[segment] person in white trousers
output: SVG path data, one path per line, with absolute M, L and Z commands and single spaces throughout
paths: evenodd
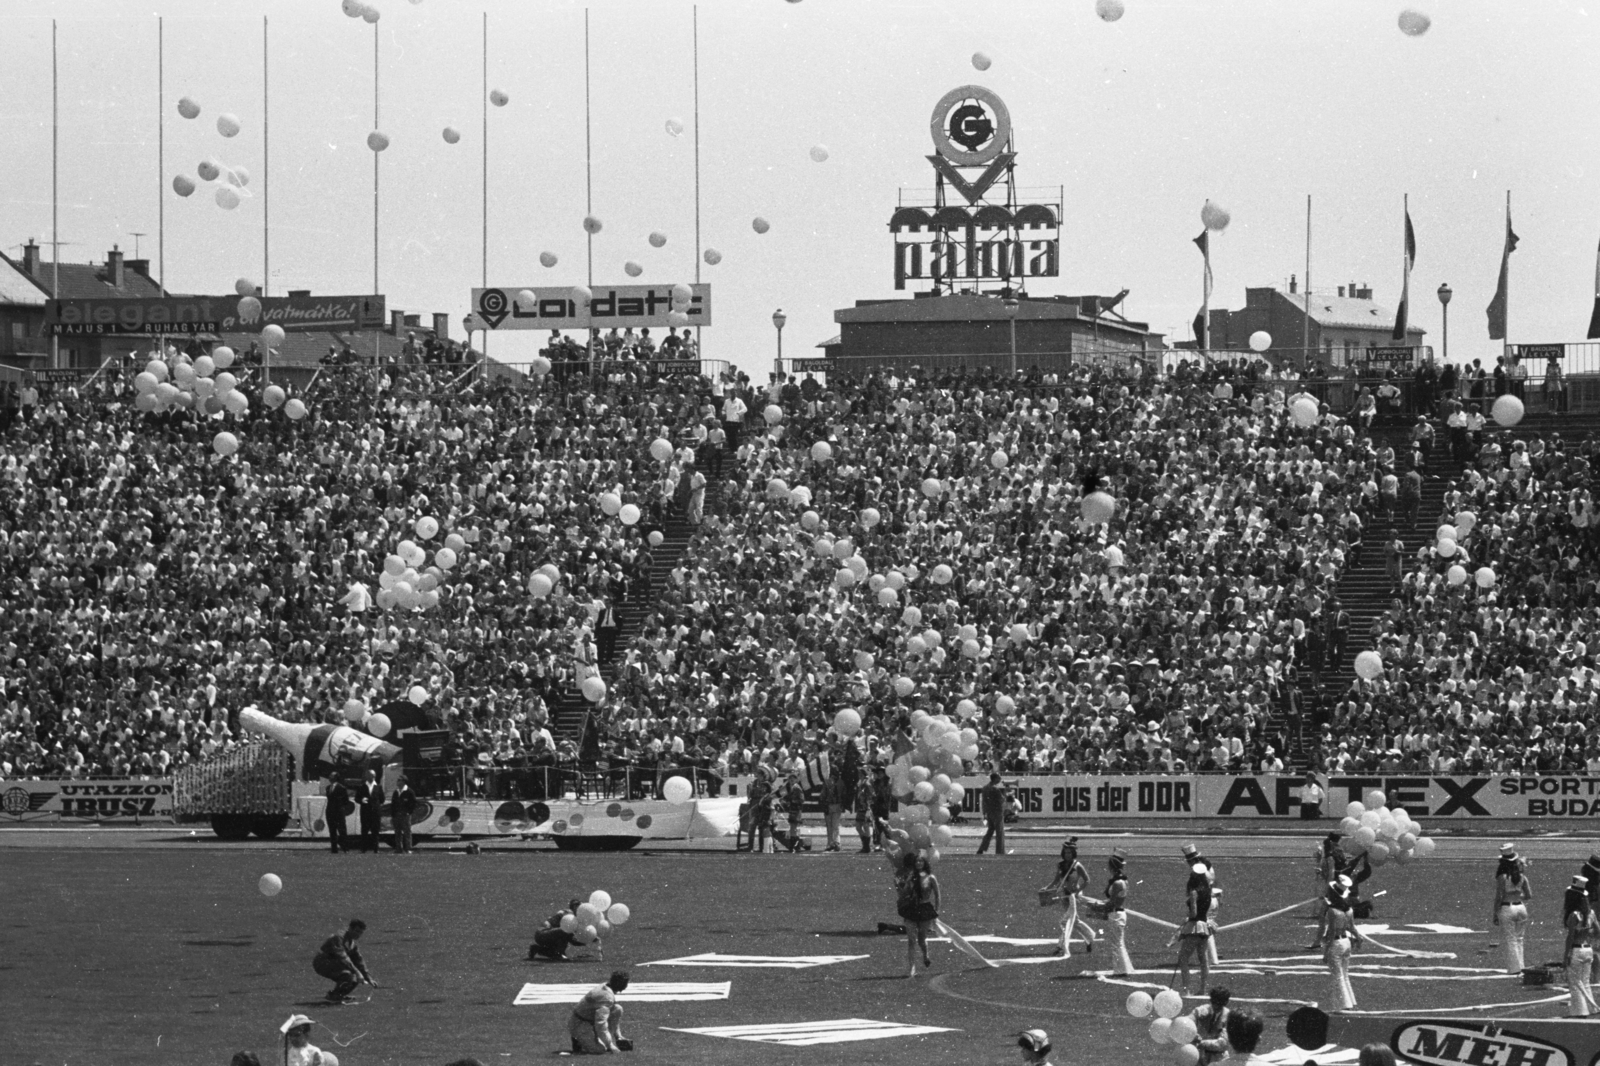
M 1126 866 L 1128 854 L 1124 849 L 1116 848 L 1108 860 L 1110 879 L 1107 884 L 1105 901 L 1096 908 L 1096 914 L 1106 920 L 1104 937 L 1113 967 L 1112 972 L 1117 975 L 1132 975 L 1134 971 L 1126 941 L 1128 885 Z
M 1070 958 L 1070 940 L 1075 929 L 1079 930 L 1085 942 L 1087 951 L 1092 952 L 1096 937 L 1092 928 L 1080 920 L 1080 908 L 1082 893 L 1088 882 L 1087 869 L 1078 857 L 1077 837 L 1070 837 L 1062 846 L 1056 874 L 1046 891 L 1059 889 L 1061 906 L 1059 955 Z
M 1530 881 L 1526 875 L 1526 863 L 1517 854 L 1512 844 L 1502 844 L 1497 868 L 1493 923 L 1501 929 L 1506 972 L 1513 975 L 1521 974 L 1525 964 L 1525 942 L 1529 921 L 1528 903 L 1533 899 Z
M 1569 1017 L 1588 1017 L 1597 1011 L 1596 1001 L 1590 983 L 1590 971 L 1595 955 L 1593 944 L 1597 930 L 1587 893 L 1588 878 L 1580 874 L 1574 875 L 1572 884 L 1566 891 L 1563 912 L 1563 923 L 1566 931 L 1565 960 L 1570 1000 Z
M 1329 898 L 1329 909 L 1326 916 L 1324 942 L 1324 958 L 1332 978 L 1332 1002 L 1328 1008 L 1329 1012 L 1354 1010 L 1357 1004 L 1349 974 L 1349 960 L 1355 945 L 1364 939 L 1358 931 L 1352 914 L 1349 892 L 1335 883 Z

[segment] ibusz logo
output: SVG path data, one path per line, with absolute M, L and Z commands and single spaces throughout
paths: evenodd
M 12 787 L 0 795 L 0 813 L 10 816 L 19 817 L 40 811 L 56 793 L 52 792 L 32 792 L 20 787 Z

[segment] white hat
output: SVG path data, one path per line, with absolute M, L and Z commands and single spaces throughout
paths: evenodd
M 1022 1032 L 1019 1036 L 1018 1045 L 1035 1053 L 1045 1053 L 1051 1050 L 1051 1044 L 1047 1033 L 1041 1029 L 1031 1029 Z
M 280 1032 L 286 1034 L 293 1029 L 302 1026 L 309 1026 L 314 1024 L 312 1019 L 305 1015 L 296 1013 L 290 1016 L 280 1027 Z

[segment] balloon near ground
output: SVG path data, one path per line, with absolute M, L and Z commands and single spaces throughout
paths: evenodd
M 1154 1009 L 1158 1017 L 1164 1019 L 1174 1019 L 1182 1012 L 1183 1004 L 1181 994 L 1171 989 L 1164 989 L 1154 997 Z
M 274 897 L 282 891 L 283 883 L 279 875 L 268 873 L 261 876 L 258 882 L 258 889 L 263 896 Z
M 666 801 L 675 805 L 689 802 L 694 797 L 694 787 L 688 779 L 680 776 L 675 776 L 667 779 L 663 786 L 663 794 Z
M 1153 997 L 1147 992 L 1141 990 L 1130 993 L 1125 1002 L 1125 1007 L 1129 1015 L 1136 1018 L 1142 1018 L 1149 1017 L 1154 1008 Z

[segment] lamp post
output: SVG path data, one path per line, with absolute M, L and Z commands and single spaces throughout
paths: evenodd
M 1014 377 L 1017 372 L 1016 318 L 1021 304 L 1015 295 L 1008 295 L 1004 297 L 1003 304 L 1009 323 L 1010 359 L 1010 372 Z
M 783 374 L 782 357 L 782 330 L 787 321 L 787 317 L 780 308 L 773 313 L 772 320 L 777 332 L 777 357 L 775 361 L 775 373 L 779 375 Z
M 1442 340 L 1443 355 L 1441 362 L 1448 363 L 1448 306 L 1452 297 L 1453 293 L 1447 283 L 1442 283 L 1437 290 L 1438 298 L 1441 304 L 1443 317 Z

